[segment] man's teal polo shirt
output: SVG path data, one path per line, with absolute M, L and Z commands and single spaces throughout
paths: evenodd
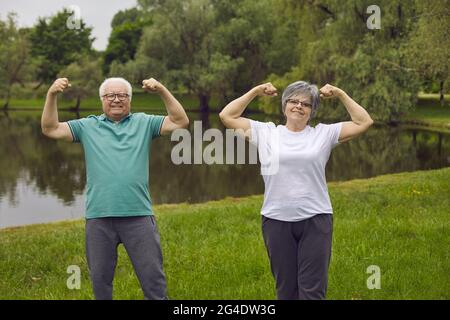
M 149 159 L 152 140 L 160 135 L 161 127 L 165 116 L 153 115 L 148 115 L 144 113 L 131 113 L 119 122 L 112 121 L 103 114 L 99 116 L 92 115 L 81 119 L 68 121 L 72 134 L 74 142 L 78 142 L 83 145 L 85 156 L 87 180 L 86 205 L 86 218 L 139 216 L 152 215 L 152 203 L 149 191 Z

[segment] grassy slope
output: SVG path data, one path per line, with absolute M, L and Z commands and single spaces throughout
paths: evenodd
M 450 168 L 438 170 L 387 175 L 365 180 L 356 180 L 328 184 L 335 212 L 333 254 L 330 270 L 328 299 L 450 299 L 450 259 L 448 249 L 450 245 Z M 164 254 L 170 299 L 275 299 L 274 285 L 261 235 L 259 210 L 262 202 L 261 195 L 237 199 L 227 199 L 199 204 L 160 205 L 156 209 Z M 15 228 L 0 231 L 0 298 L 65 299 L 92 299 L 84 252 L 84 221 L 75 221 Z M 120 245 L 119 258 L 115 281 L 115 299 L 142 299 L 142 294 L 125 250 Z M 67 265 L 80 265 L 82 272 L 81 290 L 66 289 Z M 366 286 L 367 275 L 366 270 L 369 265 L 378 265 L 381 269 L 381 290 L 368 290 Z
M 407 122 L 407 123 L 426 127 L 431 126 L 439 128 L 443 128 L 450 129 L 450 95 L 445 95 L 445 100 L 446 102 L 444 106 L 441 106 L 439 102 L 439 96 L 436 94 L 420 94 L 418 104 L 416 108 L 402 118 L 403 122 Z

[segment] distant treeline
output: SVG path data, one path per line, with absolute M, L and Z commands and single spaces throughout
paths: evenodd
M 153 77 L 166 84 L 170 89 L 196 95 L 200 110 L 209 110 L 211 96 L 216 96 L 223 105 L 255 85 L 269 80 L 281 91 L 288 83 L 301 79 L 320 85 L 331 83 L 344 89 L 366 108 L 377 120 L 393 120 L 415 106 L 418 91 L 445 93 L 449 89 L 450 35 L 450 0 L 414 1 L 380 0 L 375 7 L 365 0 L 346 1 L 330 0 L 233 0 L 138 0 L 137 7 L 117 12 L 111 23 L 112 29 L 106 50 L 100 53 L 92 48 L 92 30 L 82 19 L 76 29 L 66 22 L 74 17 L 69 9 L 63 9 L 53 16 L 39 19 L 33 27 L 24 29 L 18 28 L 15 14 L 11 13 L 0 19 L 0 82 L 3 105 L 7 109 L 10 97 L 25 98 L 44 95 L 47 87 L 55 78 L 62 76 L 70 78 L 73 87 L 65 93 L 79 109 L 82 99 L 96 94 L 99 84 L 106 76 L 123 76 L 137 87 L 144 78 Z M 345 116 L 345 110 L 329 103 L 320 110 L 332 118 Z M 279 113 L 279 101 L 267 99 L 258 105 L 267 113 Z

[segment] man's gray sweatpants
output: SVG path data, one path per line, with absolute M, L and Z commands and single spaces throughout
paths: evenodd
M 328 279 L 328 269 L 331 257 L 332 231 L 333 219 L 332 214 L 319 214 L 310 218 L 296 222 L 288 222 L 271 219 L 262 215 L 262 228 L 264 240 L 270 261 L 271 269 L 276 282 L 277 294 L 277 298 L 281 300 L 312 300 L 325 299 Z
M 146 299 L 158 300 L 167 299 L 165 275 L 162 268 L 163 262 L 159 234 L 154 216 L 126 217 L 110 217 L 91 219 L 86 219 L 86 251 L 88 266 L 93 287 L 95 298 L 99 300 L 105 300 L 112 299 L 113 283 L 114 273 L 117 262 L 117 247 L 122 242 L 129 256 L 144 293 Z

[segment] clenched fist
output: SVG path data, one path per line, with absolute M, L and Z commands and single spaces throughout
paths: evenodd
M 68 79 L 66 78 L 59 78 L 54 81 L 54 82 L 50 87 L 48 91 L 49 94 L 55 95 L 59 93 L 62 93 L 66 88 L 71 87 L 71 84 L 70 84 Z
M 256 92 L 258 95 L 259 96 L 277 96 L 277 90 L 269 81 L 268 83 L 262 84 L 256 87 L 255 88 Z
M 143 86 L 141 87 L 146 90 L 144 91 L 151 92 L 161 92 L 161 91 L 164 87 L 162 84 L 155 79 L 153 78 L 149 78 L 151 79 L 143 80 L 142 82 Z
M 333 98 L 340 97 L 343 92 L 342 90 L 337 87 L 333 86 L 329 84 L 327 84 L 321 88 L 320 89 L 320 97 L 323 98 L 327 99 L 328 98 Z

